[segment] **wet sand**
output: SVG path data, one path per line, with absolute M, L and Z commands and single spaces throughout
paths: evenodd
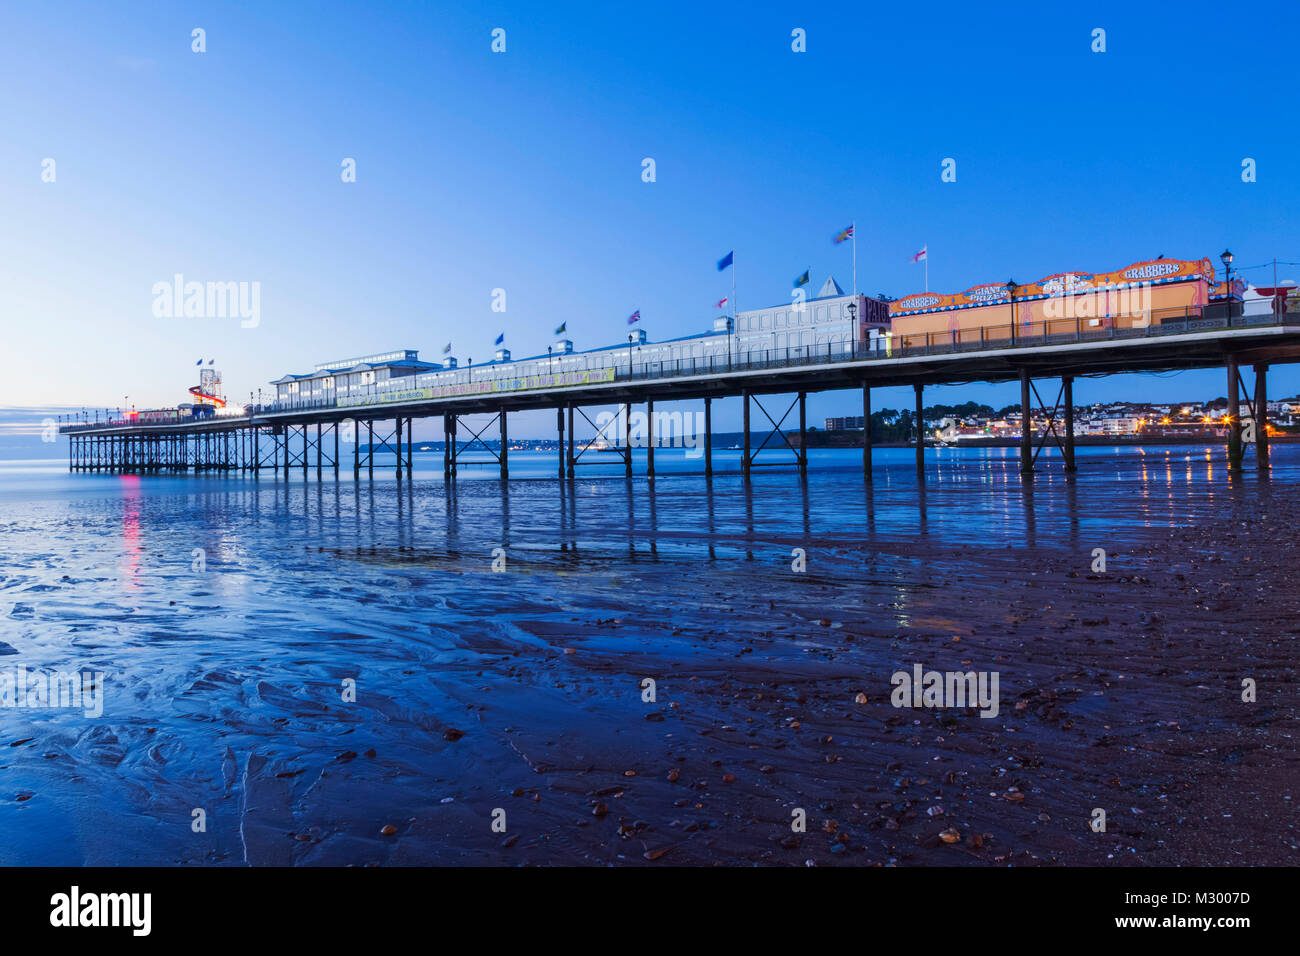
M 651 859 L 675 863 L 888 864 L 1285 864 L 1297 861 L 1294 637 L 1300 629 L 1294 585 L 1296 506 L 1289 493 L 1270 500 L 1263 519 L 1249 505 L 1172 532 L 1155 530 L 1110 546 L 1107 574 L 1091 573 L 1091 548 L 1067 556 L 1052 548 L 957 550 L 903 545 L 874 552 L 875 573 L 850 584 L 834 574 L 838 553 L 854 549 L 854 536 L 820 542 L 805 580 L 775 571 L 754 604 L 755 589 L 734 580 L 693 581 L 661 567 L 652 587 L 663 596 L 657 609 L 615 599 L 609 586 L 600 614 L 574 614 L 571 626 L 556 634 L 540 619 L 515 622 L 547 643 L 543 660 L 505 660 L 499 671 L 545 696 L 585 702 L 586 717 L 543 728 L 477 711 L 474 734 L 504 737 L 533 774 L 502 806 L 531 833 L 487 855 L 492 862 L 579 862 Z M 999 670 L 1002 711 L 992 720 L 970 710 L 898 709 L 889 703 L 890 675 L 917 662 L 937 670 Z M 645 675 L 657 681 L 658 704 L 641 703 L 637 688 Z M 1242 678 L 1258 682 L 1258 703 L 1241 702 Z M 793 809 L 807 811 L 808 833 L 791 833 Z M 1097 834 L 1089 826 L 1094 808 L 1107 810 L 1107 829 Z M 881 612 L 903 612 L 902 619 L 881 627 Z M 914 567 L 924 583 L 906 583 Z
M 582 481 L 553 504 L 554 482 L 461 484 L 455 493 L 417 483 L 415 491 L 296 489 L 146 492 L 126 511 L 142 543 L 125 566 L 119 537 L 104 545 L 116 566 L 6 524 L 27 561 L 6 573 L 8 664 L 101 663 L 112 691 L 103 720 L 5 712 L 0 763 L 0 827 L 13 834 L 4 863 L 604 865 L 1089 865 L 1288 864 L 1297 861 L 1296 802 L 1296 486 L 1284 468 L 1231 485 L 1195 456 L 1170 464 L 1134 461 L 1071 481 L 1050 469 L 1028 496 L 1000 465 L 942 473 L 924 494 L 889 473 L 868 493 L 859 476 L 766 474 L 747 492 L 736 479 L 659 478 L 658 482 Z M 1001 711 L 893 708 L 889 676 L 918 662 L 927 669 L 999 672 Z M 218 534 L 210 576 L 197 582 L 185 567 L 190 537 Z M 194 528 L 178 529 L 171 494 L 203 507 Z M 77 505 L 120 532 L 122 504 Z M 192 808 L 206 808 L 208 832 L 190 831 Z M 340 701 L 340 681 L 357 678 L 357 702 Z M 1258 702 L 1241 702 L 1241 679 L 1257 681 Z M 270 530 L 280 542 L 273 554 L 251 546 Z M 1107 549 L 1107 572 L 1091 571 L 1093 548 Z M 1106 832 L 1089 829 L 1094 807 L 1107 811 Z M 509 556 L 503 574 L 490 569 L 496 544 Z M 808 571 L 791 571 L 792 550 L 803 548 Z M 807 832 L 791 832 L 794 810 L 806 811 Z M 656 701 L 642 701 L 643 679 L 655 680 Z

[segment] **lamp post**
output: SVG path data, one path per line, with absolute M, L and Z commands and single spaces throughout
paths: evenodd
M 1225 283 L 1227 324 L 1230 325 L 1231 321 L 1231 267 L 1234 257 L 1226 247 L 1220 257 L 1225 267 Z
M 1016 314 L 1014 304 L 1014 296 L 1017 286 L 1013 278 L 1005 284 L 1008 296 L 1011 314 L 1011 322 L 1010 326 L 1011 332 L 1010 336 L 1013 342 L 1016 337 Z
M 855 353 L 856 342 L 859 337 L 856 322 L 857 305 L 855 301 L 850 301 L 847 307 L 850 314 L 851 332 L 851 355 Z

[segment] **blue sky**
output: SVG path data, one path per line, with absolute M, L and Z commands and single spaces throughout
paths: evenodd
M 639 307 L 652 340 L 707 329 L 730 281 L 713 264 L 734 247 L 741 308 L 787 301 L 791 278 L 811 266 L 815 288 L 829 272 L 850 285 L 849 251 L 829 237 L 855 219 L 860 288 L 903 296 L 923 286 L 910 254 L 929 245 L 931 290 L 956 292 L 985 281 L 1032 281 L 1059 270 L 1107 271 L 1146 257 L 1212 258 L 1229 245 L 1241 266 L 1300 259 L 1297 135 L 1289 47 L 1300 17 L 1294 4 L 1147 6 L 1128 3 L 963 5 L 763 4 L 84 4 L 7 6 L 0 14 L 0 322 L 0 405 L 170 405 L 185 399 L 197 358 L 215 358 L 234 398 L 324 360 L 407 347 L 434 359 L 449 339 L 460 359 L 486 360 L 500 331 L 517 356 L 543 351 L 561 320 L 580 349 L 623 339 L 626 316 Z M 193 280 L 260 282 L 261 321 L 155 318 L 151 287 L 178 272 Z M 1225 391 L 1221 372 L 1081 382 L 1076 399 L 1213 397 Z M 1015 386 L 933 389 L 933 401 L 1016 402 Z M 856 395 L 810 398 L 810 421 L 854 411 Z M 1274 396 L 1300 391 L 1300 374 L 1287 366 L 1270 377 Z M 548 435 L 552 417 L 539 414 L 511 431 Z M 944 157 L 957 159 L 957 183 L 939 181 Z M 1258 182 L 1241 182 L 1242 158 L 1257 160 Z M 737 410 L 719 406 L 717 428 L 736 427 Z M 207 53 L 191 53 L 192 28 L 206 30 Z M 358 182 L 341 182 L 340 163 L 355 157 Z M 1091 31 L 1106 29 L 1107 53 L 1091 53 Z M 507 313 L 491 312 L 492 289 L 506 289 Z M 489 50 L 494 27 L 506 29 L 507 52 Z M 793 28 L 807 31 L 807 53 L 791 52 Z M 642 158 L 656 159 L 657 182 L 641 181 Z M 907 406 L 909 393 L 879 395 L 877 405 Z M 57 181 L 41 182 L 42 159 L 56 160 Z M 1245 276 L 1268 282 L 1272 265 Z

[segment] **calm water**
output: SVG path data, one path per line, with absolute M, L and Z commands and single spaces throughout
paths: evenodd
M 617 741 L 591 717 L 619 712 L 615 697 L 568 671 L 563 649 L 576 640 L 608 661 L 642 653 L 652 633 L 655 652 L 705 662 L 711 651 L 690 630 L 722 621 L 720 604 L 767 610 L 774 574 L 804 547 L 828 607 L 845 594 L 880 596 L 875 614 L 904 621 L 908 588 L 941 569 L 980 575 L 982 554 L 1010 548 L 1074 556 L 1144 528 L 1176 527 L 1261 494 L 1252 459 L 1242 482 L 1227 482 L 1221 448 L 1160 448 L 1080 450 L 1078 480 L 1066 481 L 1059 458 L 1044 454 L 1032 493 L 1022 492 L 1015 449 L 928 452 L 927 488 L 918 493 L 911 450 L 877 450 L 874 485 L 864 485 L 855 450 L 814 450 L 807 483 L 788 470 L 760 470 L 747 488 L 735 473 L 738 452 L 718 451 L 711 485 L 679 451 L 656 454 L 660 478 L 623 480 L 620 465 L 586 469 L 571 486 L 554 480 L 555 456 L 516 454 L 504 487 L 492 467 L 464 467 L 455 487 L 444 487 L 436 454 L 406 483 L 384 466 L 373 480 L 283 478 L 68 475 L 63 462 L 0 463 L 0 667 L 103 672 L 103 716 L 65 709 L 0 708 L 0 864 L 463 862 L 489 839 L 476 821 L 498 798 L 528 779 L 526 745 L 505 741 L 506 732 L 577 736 L 595 752 L 635 746 L 655 725 L 634 726 Z M 1269 493 L 1290 493 L 1300 458 L 1292 445 L 1275 447 Z M 405 827 L 402 850 L 375 835 L 389 819 Z M 772 660 L 797 659 L 805 647 L 795 639 L 766 651 Z M 492 573 L 493 549 L 504 549 L 506 574 Z M 190 828 L 195 807 L 207 813 L 206 833 Z M 355 704 L 339 697 L 347 679 L 358 682 Z

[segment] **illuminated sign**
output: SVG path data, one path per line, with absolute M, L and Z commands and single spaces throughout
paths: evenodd
M 1065 273 L 1041 280 L 1038 285 L 1043 293 L 1049 295 L 1063 295 L 1089 288 L 1094 277 L 1090 274 Z
M 987 284 L 968 289 L 963 295 L 968 299 L 974 302 L 990 302 L 1007 298 L 1008 291 L 1005 285 Z
M 1015 287 L 1017 301 L 1072 295 L 1096 288 L 1115 288 L 1144 283 L 1158 284 L 1201 279 L 1214 283 L 1214 268 L 1209 259 L 1192 260 L 1160 259 L 1139 262 L 1114 272 L 1097 274 L 1079 273 L 1062 273 L 1049 276 L 1036 283 Z M 926 311 L 969 308 L 1007 300 L 1006 285 L 993 283 L 977 286 L 960 294 L 916 294 L 899 299 L 889 305 L 891 317 Z

